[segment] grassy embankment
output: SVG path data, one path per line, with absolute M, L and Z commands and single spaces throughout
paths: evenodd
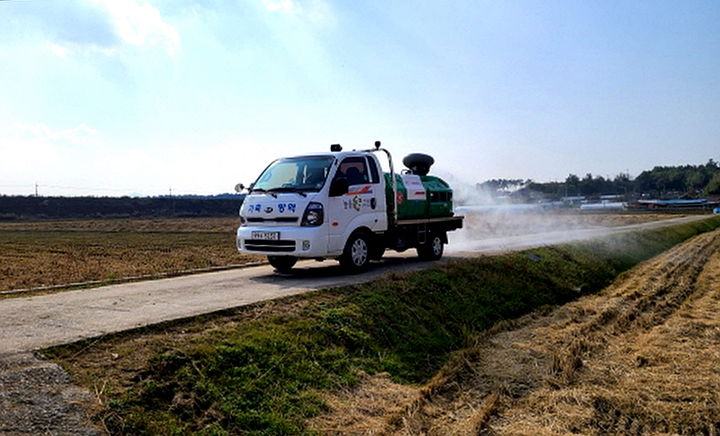
M 115 434 L 305 434 L 304 420 L 323 411 L 322 392 L 354 384 L 360 372 L 388 372 L 398 382 L 415 383 L 426 381 L 446 362 L 452 352 L 464 347 L 468 338 L 502 320 L 514 318 L 543 306 L 561 304 L 605 287 L 623 271 L 689 237 L 720 226 L 720 219 L 715 219 L 656 230 L 612 236 L 604 239 L 442 264 L 430 270 L 394 276 L 372 283 L 309 294 L 218 314 L 117 335 L 98 343 L 88 342 L 48 350 L 78 380 L 97 392 L 104 405 L 98 409 L 97 418 Z

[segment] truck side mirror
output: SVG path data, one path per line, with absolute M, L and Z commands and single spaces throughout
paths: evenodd
M 348 179 L 344 177 L 335 178 L 331 183 L 329 191 L 329 196 L 334 197 L 341 196 L 347 194 L 349 189 Z
M 247 189 L 248 192 L 252 191 L 253 187 L 254 187 L 254 183 L 251 183 L 247 186 L 241 183 L 237 183 L 239 184 L 235 185 L 235 192 L 240 193 L 242 193 L 242 191 Z

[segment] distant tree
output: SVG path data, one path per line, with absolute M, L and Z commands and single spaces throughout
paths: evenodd
M 613 188 L 614 193 L 619 194 L 627 194 L 633 191 L 634 182 L 627 173 L 621 173 L 616 175 L 612 182 Z
M 707 185 L 709 181 L 707 174 L 700 170 L 696 170 L 691 172 L 687 175 L 686 182 L 686 190 L 689 192 L 696 192 L 703 189 Z
M 704 195 L 720 195 L 720 170 L 712 178 L 709 182 L 704 190 Z
M 551 198 L 557 198 L 568 195 L 577 195 L 594 196 L 608 194 L 646 193 L 655 196 L 669 195 L 694 197 L 700 195 L 717 195 L 717 177 L 720 172 L 720 165 L 711 158 L 706 164 L 677 166 L 657 166 L 650 170 L 643 171 L 634 180 L 627 174 L 623 173 L 616 175 L 613 179 L 587 173 L 582 179 L 572 173 L 562 182 L 550 182 L 542 183 L 526 180 L 519 194 L 529 198 L 538 193 Z M 481 185 L 493 188 L 496 193 L 519 180 L 495 179 Z
M 574 174 L 569 174 L 565 181 L 566 188 L 566 192 L 570 195 L 578 195 L 579 191 L 580 179 Z

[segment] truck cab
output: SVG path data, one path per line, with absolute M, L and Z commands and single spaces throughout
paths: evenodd
M 250 186 L 240 210 L 240 226 L 237 231 L 237 249 L 243 253 L 266 255 L 269 261 L 278 271 L 285 272 L 291 269 L 299 258 L 337 258 L 348 270 L 359 271 L 365 268 L 371 259 L 379 259 L 387 248 L 396 248 L 396 244 L 388 238 L 397 234 L 398 229 L 395 176 L 390 153 L 376 145 L 375 150 L 355 151 L 340 151 L 338 146 L 333 146 L 333 152 L 280 158 L 271 163 Z M 386 151 L 391 166 L 391 178 L 383 175 L 377 151 Z M 446 235 L 440 242 L 447 242 Z

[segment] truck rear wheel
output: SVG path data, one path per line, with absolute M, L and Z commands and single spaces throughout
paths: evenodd
M 343 253 L 339 260 L 342 267 L 350 272 L 355 273 L 360 272 L 367 268 L 370 258 L 370 252 L 371 252 L 368 235 L 363 232 L 355 232 L 349 237 L 344 249 Z
M 444 241 L 440 235 L 432 235 L 429 239 L 426 244 L 421 245 L 417 247 L 418 256 L 424 260 L 439 260 L 442 256 L 444 252 Z
M 268 260 L 271 265 L 279 272 L 284 273 L 290 272 L 293 267 L 297 262 L 297 258 L 292 256 L 268 256 Z

